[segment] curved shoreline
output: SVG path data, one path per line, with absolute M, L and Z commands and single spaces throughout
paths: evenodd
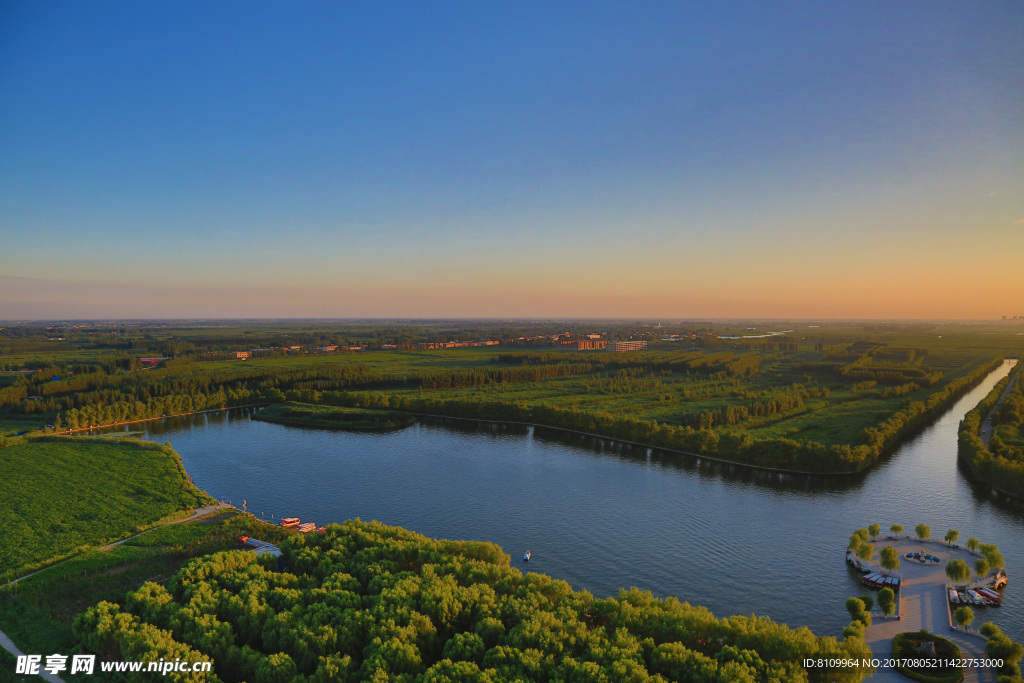
M 863 470 L 848 472 L 810 472 L 798 470 L 776 468 L 739 462 L 652 445 L 594 433 L 536 423 L 463 417 L 410 412 L 409 414 L 428 418 L 447 420 L 459 420 L 498 425 L 502 424 L 515 425 L 546 429 L 585 436 L 599 439 L 673 454 L 682 455 L 701 460 L 706 460 L 720 464 L 736 466 L 749 469 L 785 474 L 822 477 L 837 476 L 846 476 L 862 474 Z
M 408 412 L 413 415 L 438 419 L 462 420 L 493 424 L 508 424 L 544 428 L 616 442 L 709 461 L 754 470 L 776 473 L 816 477 L 846 477 L 862 475 L 882 460 L 896 452 L 905 442 L 907 438 L 933 425 L 954 407 L 957 401 L 974 389 L 993 373 L 998 371 L 1000 366 L 997 366 L 955 396 L 951 397 L 949 405 L 930 420 L 910 428 L 875 458 L 858 470 L 846 471 L 814 472 L 751 464 L 649 444 L 588 432 L 538 423 L 441 415 L 428 413 Z
M 260 407 L 264 407 L 276 404 L 268 403 L 257 403 L 253 404 L 249 404 L 204 410 L 142 419 L 129 421 L 112 423 L 81 428 L 49 432 L 46 434 L 61 435 L 72 434 L 134 424 L 168 419 L 172 418 L 228 411 L 241 408 Z
M 267 417 L 262 415 L 270 410 L 275 406 L 285 404 L 271 404 L 266 410 L 260 411 L 253 415 L 252 419 L 264 422 L 302 428 L 358 432 L 387 432 L 406 428 L 415 424 L 416 419 L 412 414 L 399 411 L 392 411 L 392 418 L 397 418 L 397 422 L 389 422 L 362 423 L 353 419 L 349 425 L 342 420 L 333 422 L 304 419 L 300 416 L 293 418 L 275 416 Z M 367 411 L 366 419 L 377 417 L 372 413 L 381 413 L 385 411 Z
M 480 423 L 517 425 L 555 430 L 567 433 L 581 435 L 688 457 L 757 471 L 813 477 L 850 477 L 864 474 L 879 462 L 893 453 L 912 435 L 934 424 L 952 408 L 958 400 L 974 389 L 994 372 L 1000 370 L 998 365 L 979 378 L 976 382 L 950 397 L 948 406 L 928 421 L 914 426 L 901 435 L 875 458 L 859 469 L 819 472 L 774 467 L 747 463 L 645 443 L 630 441 L 622 438 L 538 423 L 443 415 L 398 410 L 406 414 L 436 419 L 463 420 Z M 265 407 L 279 403 L 256 403 L 242 405 L 109 424 L 51 433 L 60 434 L 70 434 L 171 418 L 227 411 L 238 408 Z M 283 422 L 276 422 L 286 426 L 306 427 L 310 425 L 289 425 Z

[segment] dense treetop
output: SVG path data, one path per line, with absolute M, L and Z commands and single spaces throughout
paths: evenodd
M 807 628 L 791 629 L 762 617 L 715 618 L 708 610 L 636 590 L 623 590 L 617 599 L 600 599 L 547 576 L 520 573 L 498 546 L 486 543 L 433 540 L 399 528 L 358 521 L 328 527 L 325 533 L 291 537 L 282 543 L 284 571 L 278 571 L 276 558 L 260 558 L 249 552 L 224 552 L 191 561 L 165 586 L 149 583 L 129 595 L 123 606 L 102 602 L 77 619 L 76 628 L 88 648 L 104 656 L 129 659 L 212 658 L 219 681 L 324 681 L 749 681 L 860 680 L 865 672 L 856 668 L 803 670 L 799 662 L 805 657 L 840 658 L 870 656 L 856 627 L 842 640 L 814 636 Z

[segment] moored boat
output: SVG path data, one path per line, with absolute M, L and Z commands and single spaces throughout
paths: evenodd
M 869 586 L 877 588 L 881 587 L 883 584 L 885 578 L 881 573 L 875 572 L 864 577 L 864 583 Z
M 532 554 L 530 550 L 528 550 L 524 553 L 523 560 L 524 561 L 530 561 Z

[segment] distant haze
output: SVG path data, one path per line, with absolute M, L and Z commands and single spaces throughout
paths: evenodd
M 495 3 L 47 2 L 12 0 L 0 8 L 0 319 L 208 317 L 544 317 L 987 318 L 1024 314 L 1024 6 L 1015 1 L 963 2 Z

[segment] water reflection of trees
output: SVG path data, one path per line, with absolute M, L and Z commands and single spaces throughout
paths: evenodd
M 599 458 L 610 458 L 621 462 L 657 468 L 668 473 L 684 473 L 777 492 L 818 493 L 844 493 L 862 489 L 877 467 L 856 475 L 830 476 L 810 476 L 760 470 L 710 460 L 706 458 L 625 443 L 610 438 L 576 433 L 547 427 L 510 423 L 439 417 L 421 418 L 417 425 L 429 428 L 440 428 L 457 434 L 486 436 L 497 438 L 532 438 L 542 442 L 565 446 L 587 452 Z M 249 421 L 259 408 L 248 407 L 192 415 L 169 417 L 164 419 L 97 430 L 93 433 L 125 433 L 156 441 L 165 441 L 167 435 L 198 427 L 221 426 L 236 420 Z M 972 479 L 963 466 L 959 465 L 959 469 L 972 491 L 976 505 L 983 507 L 987 503 L 1012 516 L 1014 520 L 1024 523 L 1024 505 L 994 491 L 989 487 Z M 907 435 L 902 446 L 913 444 L 928 427 L 922 427 Z M 302 428 L 274 425 L 279 428 L 296 429 Z M 884 458 L 880 467 L 885 467 Z
M 979 511 L 986 505 L 990 505 L 999 509 L 1002 513 L 1006 514 L 1019 523 L 1024 523 L 1024 503 L 994 489 L 984 482 L 975 478 L 971 471 L 962 461 L 958 460 L 957 465 L 958 471 L 972 492 L 975 508 Z
M 540 426 L 449 418 L 420 418 L 420 424 L 443 428 L 460 434 L 521 437 L 528 436 L 543 442 L 586 451 L 600 458 L 612 458 L 620 462 L 649 466 L 669 472 L 693 474 L 702 478 L 712 478 L 779 491 L 816 492 L 845 492 L 861 488 L 867 475 L 825 476 L 810 476 L 760 470 L 710 460 L 706 458 L 626 443 L 605 437 L 584 434 Z

